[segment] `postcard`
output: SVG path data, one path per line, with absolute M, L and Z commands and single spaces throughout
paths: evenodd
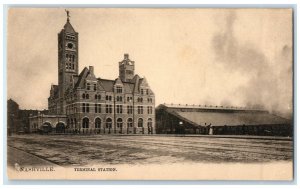
M 294 135 L 293 100 L 293 8 L 112 8 L 45 8 L 9 7 L 7 16 L 7 173 L 10 180 L 196 180 L 293 180 Z

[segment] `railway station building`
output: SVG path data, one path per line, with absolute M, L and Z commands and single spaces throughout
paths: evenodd
M 63 28 L 58 35 L 58 85 L 51 85 L 50 90 L 50 95 L 48 99 L 48 114 L 40 114 L 30 117 L 30 132 L 36 132 L 41 131 L 45 132 L 68 133 L 85 133 L 108 134 L 114 133 L 123 134 L 155 134 L 155 96 L 146 79 L 141 77 L 135 73 L 135 62 L 130 59 L 129 54 L 124 54 L 123 60 L 116 64 L 119 68 L 119 75 L 116 79 L 112 80 L 97 77 L 93 66 L 85 67 L 79 74 L 79 35 L 74 29 L 70 22 L 69 15 L 67 21 Z

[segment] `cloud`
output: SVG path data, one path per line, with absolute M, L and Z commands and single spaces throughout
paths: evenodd
M 265 55 L 263 51 L 259 48 L 249 43 L 242 43 L 235 35 L 234 31 L 235 27 L 235 23 L 238 18 L 236 12 L 232 11 L 225 17 L 225 29 L 215 34 L 212 40 L 212 45 L 215 55 L 216 62 L 221 64 L 230 72 L 240 72 L 243 76 L 248 78 L 248 82 L 244 85 L 238 86 L 235 92 L 237 97 L 246 105 L 252 107 L 263 107 L 273 112 L 291 113 L 292 101 L 292 61 L 291 57 L 292 53 L 292 48 L 287 45 L 283 46 L 278 56 L 270 61 Z

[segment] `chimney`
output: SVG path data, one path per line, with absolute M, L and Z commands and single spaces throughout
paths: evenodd
M 91 74 L 94 74 L 94 67 L 93 66 L 89 66 L 89 70 Z
M 125 60 L 129 59 L 129 54 L 125 53 L 127 54 L 124 54 L 124 58 Z

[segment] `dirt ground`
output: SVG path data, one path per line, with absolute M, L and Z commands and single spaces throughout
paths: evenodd
M 21 150 L 61 166 L 94 165 L 102 163 L 109 164 L 141 164 L 158 163 L 163 164 L 196 162 L 197 163 L 205 162 L 220 163 L 231 162 L 254 163 L 278 161 L 292 161 L 293 155 L 293 144 L 291 140 L 273 140 L 259 139 L 237 138 L 199 137 L 150 136 L 99 135 L 48 135 L 21 135 L 8 137 L 8 146 Z M 16 158 L 13 153 L 9 153 L 7 159 Z

